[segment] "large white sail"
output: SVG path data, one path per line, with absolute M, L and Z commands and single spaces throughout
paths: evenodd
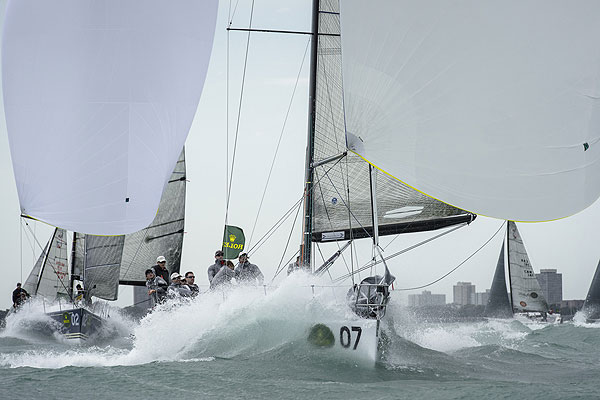
M 345 119 L 349 148 L 391 175 L 424 193 L 460 208 L 484 215 L 513 220 L 538 221 L 564 217 L 580 211 L 596 200 L 600 193 L 600 55 L 598 49 L 600 1 L 584 0 L 573 3 L 560 0 L 496 1 L 464 0 L 460 1 L 344 0 L 341 4 L 341 21 Z
M 369 165 L 357 155 L 350 153 L 345 157 L 314 167 L 314 185 L 311 198 L 313 218 L 312 225 L 312 240 L 316 242 L 368 237 L 373 235 L 373 218 L 371 204 L 370 179 Z M 342 72 L 339 5 L 339 0 L 321 0 L 319 4 L 320 17 L 318 23 L 319 36 L 316 62 L 314 147 L 312 160 L 316 162 L 339 155 L 347 149 L 344 122 Z M 383 173 L 378 173 L 376 196 L 378 207 L 377 222 L 380 236 L 385 235 L 433 230 L 460 223 L 470 222 L 475 216 L 435 200 L 420 193 Z
M 2 73 L 5 110 L 13 165 L 22 214 L 77 232 L 106 235 L 135 232 L 149 225 L 155 216 L 163 190 L 182 149 L 198 104 L 208 67 L 217 15 L 218 0 L 112 0 L 8 0 L 2 46 Z M 47 167 L 58 161 L 71 164 L 70 183 L 56 190 L 56 180 Z
M 535 275 L 525 248 L 516 225 L 513 221 L 508 221 L 508 250 L 510 283 L 513 309 L 517 311 L 535 311 L 544 312 L 548 311 L 548 306 L 544 295 Z

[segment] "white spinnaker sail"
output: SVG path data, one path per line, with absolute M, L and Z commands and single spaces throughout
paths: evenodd
M 513 220 L 538 221 L 560 218 L 580 211 L 596 200 L 600 193 L 600 51 L 598 44 L 600 1 L 584 0 L 573 3 L 556 0 L 505 1 L 447 0 L 416 1 L 400 0 L 346 0 L 341 3 L 342 47 L 345 113 L 348 147 L 394 177 L 433 197 L 460 208 L 484 215 Z
M 181 152 L 198 104 L 208 67 L 215 28 L 218 0 L 53 0 L 10 0 L 7 6 L 2 48 L 2 72 L 5 110 L 13 165 L 22 214 L 77 232 L 105 235 L 130 233 L 148 226 L 154 218 L 165 185 Z M 57 160 L 70 164 L 70 183 L 56 190 L 56 179 L 47 167 Z
M 27 291 L 31 295 L 35 295 L 37 291 L 37 286 L 40 276 L 40 272 L 46 256 L 50 242 L 50 240 L 44 248 L 33 268 L 29 274 L 27 279 L 23 285 L 23 289 Z
M 69 281 L 68 263 L 67 256 L 68 252 L 67 245 L 67 234 L 64 229 L 56 228 L 51 240 L 46 259 L 42 266 L 41 273 L 37 286 L 36 291 L 30 293 L 42 296 L 48 300 L 53 301 L 57 298 L 59 294 L 68 295 L 70 282 Z
M 547 302 L 530 263 L 526 250 L 515 223 L 508 220 L 508 250 L 511 294 L 512 298 L 513 308 L 518 311 L 537 311 L 544 312 L 548 311 L 548 307 Z

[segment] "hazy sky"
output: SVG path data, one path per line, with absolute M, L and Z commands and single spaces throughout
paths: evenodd
M 268 173 L 308 40 L 308 36 L 256 33 L 251 35 L 244 97 L 241 116 L 229 222 L 244 228 L 248 241 L 255 220 Z M 202 98 L 186 144 L 188 187 L 182 271 L 193 270 L 201 284 L 207 284 L 206 269 L 213 261 L 214 251 L 220 247 L 225 214 L 226 166 L 226 79 L 227 17 L 229 1 L 221 1 L 212 58 Z M 563 299 L 584 298 L 600 256 L 595 227 L 600 219 L 600 203 L 596 202 L 590 208 L 570 218 L 548 223 L 518 224 L 534 269 L 556 268 L 563 273 Z M 288 119 L 272 176 L 253 239 L 254 244 L 302 195 L 307 124 L 308 60 L 306 60 Z M 471 225 L 394 259 L 388 265 L 397 279 L 396 287 L 411 287 L 433 281 L 454 267 L 478 248 L 497 230 L 502 221 L 479 216 Z M 12 169 L 3 113 L 0 119 L 0 184 L 3 189 L 0 213 L 1 232 L 0 241 L 4 278 L 0 284 L 0 309 L 11 305 L 10 295 L 17 281 L 24 281 L 40 251 L 31 247 L 28 236 L 21 234 L 18 201 Z M 480 252 L 450 276 L 427 289 L 435 293 L 446 293 L 448 302 L 452 302 L 452 285 L 459 281 L 472 281 L 479 291 L 489 289 L 503 238 L 499 234 Z M 305 0 L 256 0 L 253 25 L 258 28 L 310 30 L 310 2 Z M 235 132 L 236 116 L 246 38 L 246 33 L 230 32 L 230 148 Z M 292 224 L 291 218 L 252 258 L 270 280 L 279 264 Z M 68 185 L 71 166 L 68 160 L 59 160 L 47 167 L 50 178 Z M 432 232 L 399 236 L 384 252 L 389 254 L 436 234 Z M 232 26 L 248 27 L 250 0 L 240 0 Z M 53 229 L 37 222 L 35 228 L 39 242 L 46 243 Z M 297 223 L 285 260 L 297 250 L 301 238 Z M 361 251 L 357 256 L 361 265 L 368 261 L 370 254 L 368 241 L 358 246 Z M 131 289 L 124 288 L 119 304 L 131 303 Z M 335 276 L 347 270 L 341 261 L 332 268 Z M 331 245 L 321 248 L 326 258 L 335 250 Z M 381 240 L 383 247 L 396 237 L 386 237 Z M 0 0 L 3 11 L 7 0 Z

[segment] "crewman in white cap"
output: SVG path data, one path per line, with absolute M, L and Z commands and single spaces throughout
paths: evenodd
M 170 283 L 169 274 L 169 272 L 166 267 L 166 261 L 165 257 L 161 255 L 157 257 L 156 261 L 156 265 L 152 268 L 154 271 L 156 276 L 160 276 L 168 285 Z

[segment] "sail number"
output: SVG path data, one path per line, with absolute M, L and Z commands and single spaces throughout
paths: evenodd
M 348 348 L 351 346 L 352 336 L 351 332 L 357 332 L 354 344 L 352 350 L 356 350 L 361 337 L 362 332 L 362 328 L 357 326 L 352 326 L 351 329 L 346 326 L 342 326 L 340 329 L 340 342 L 343 348 Z

